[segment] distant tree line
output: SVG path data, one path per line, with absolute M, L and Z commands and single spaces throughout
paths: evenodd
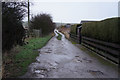
M 25 32 L 23 27 L 22 24 L 22 20 L 24 17 L 26 13 L 27 3 L 23 2 L 2 2 L 2 48 L 3 52 L 6 51 L 10 50 L 13 46 L 18 44 L 21 45 L 23 44 L 23 37 L 25 36 Z
M 42 35 L 47 35 L 52 32 L 53 32 L 54 28 L 55 28 L 55 24 L 53 23 L 51 15 L 44 13 L 43 14 L 39 14 L 33 17 L 30 22 L 30 30 L 32 31 L 34 29 L 39 29 L 37 30 L 41 29 L 42 33 Z

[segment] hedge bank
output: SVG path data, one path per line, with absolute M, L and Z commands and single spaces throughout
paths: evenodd
M 71 26 L 70 33 L 72 34 L 76 34 L 76 30 L 77 24 L 75 24 Z
M 120 42 L 120 36 L 119 38 L 120 34 L 120 29 L 118 24 L 120 20 L 120 18 L 108 18 L 110 19 L 106 19 L 101 21 L 92 22 L 84 23 L 82 25 L 82 31 L 81 29 L 82 36 L 84 36 L 96 39 L 108 42 L 111 42 L 120 44 L 119 40 Z

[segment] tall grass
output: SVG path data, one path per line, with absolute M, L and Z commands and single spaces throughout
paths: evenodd
M 120 19 L 120 18 L 109 18 L 111 19 L 107 19 L 100 21 L 93 22 L 83 23 L 82 26 L 82 30 L 81 31 L 83 36 L 85 36 L 96 39 L 105 41 L 109 42 L 118 43 L 120 44 L 120 29 L 118 25 L 118 23 Z

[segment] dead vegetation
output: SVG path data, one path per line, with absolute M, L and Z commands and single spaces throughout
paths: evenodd
M 62 27 L 58 29 L 60 32 L 64 34 L 67 39 L 69 39 L 70 28 Z

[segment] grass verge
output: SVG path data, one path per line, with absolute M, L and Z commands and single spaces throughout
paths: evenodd
M 97 59 L 101 64 L 106 66 L 110 66 L 117 70 L 117 65 L 114 64 L 107 60 L 102 58 L 103 57 L 98 56 L 97 53 L 94 52 L 90 50 L 82 45 L 77 45 L 79 48 L 85 52 L 90 56 Z
M 79 44 L 71 39 L 67 39 L 73 44 Z
M 61 40 L 62 35 L 60 34 L 56 31 L 57 35 L 58 33 L 57 39 L 60 40 Z
M 86 53 L 90 56 L 97 59 L 102 65 L 109 66 L 117 70 L 118 70 L 118 66 L 105 59 L 104 59 L 101 57 L 97 55 L 98 54 L 90 50 L 82 45 L 78 44 L 73 44 L 76 46 Z M 71 40 L 72 43 L 76 43 L 75 42 Z
M 28 66 L 33 62 L 37 60 L 35 58 L 39 55 L 37 49 L 41 48 L 46 45 L 46 43 L 50 40 L 52 36 L 48 35 L 50 36 L 48 36 L 37 38 L 33 38 L 26 40 L 30 43 L 28 44 L 23 46 L 19 46 L 15 49 L 19 51 L 18 52 L 10 55 L 10 56 L 5 57 L 7 58 L 11 58 L 10 57 L 12 58 L 10 59 L 11 61 L 10 60 L 8 65 L 7 63 L 5 69 L 5 73 L 6 75 L 4 76 L 9 77 L 16 77 L 24 75 L 27 71 Z M 12 54 L 14 52 L 13 50 Z

